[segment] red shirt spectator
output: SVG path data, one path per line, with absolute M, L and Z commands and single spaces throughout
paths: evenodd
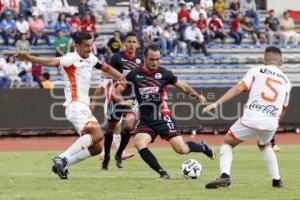
M 179 12 L 178 13 L 178 21 L 179 23 L 184 22 L 190 22 L 190 18 L 191 19 L 189 11 L 187 9 L 185 4 L 181 4 L 181 8 Z M 187 21 L 184 21 L 185 20 Z
M 197 22 L 197 27 L 201 30 L 208 28 L 207 27 L 207 20 L 204 18 L 201 19 L 201 17 Z
M 223 26 L 221 21 L 215 16 L 214 15 L 210 21 L 208 26 L 209 26 L 210 31 L 215 32 L 220 29 L 223 29 Z
M 78 31 L 79 31 L 81 23 L 80 20 L 78 13 L 76 13 L 72 16 L 74 17 L 69 21 L 70 28 L 71 26 L 71 32 L 74 33 Z
M 81 22 L 81 31 L 83 32 L 87 32 L 93 35 L 94 36 L 96 32 L 96 26 L 95 19 L 94 21 L 89 13 L 88 12 L 85 16 L 85 17 Z
M 230 32 L 238 32 L 239 24 L 240 26 L 240 21 L 241 21 L 239 17 L 237 17 L 232 21 L 230 29 Z

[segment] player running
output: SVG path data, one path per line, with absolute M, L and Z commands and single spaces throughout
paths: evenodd
M 154 170 L 160 175 L 160 179 L 169 179 L 170 177 L 168 173 L 163 169 L 156 158 L 148 148 L 149 144 L 153 142 L 158 134 L 163 139 L 168 141 L 177 154 L 187 154 L 191 152 L 202 152 L 210 158 L 214 160 L 215 154 L 208 144 L 203 141 L 199 144 L 191 141 L 185 142 L 182 137 L 176 129 L 177 128 L 165 101 L 167 86 L 171 84 L 178 88 L 186 94 L 194 96 L 201 104 L 206 102 L 206 98 L 195 91 L 187 84 L 177 80 L 177 77 L 170 71 L 160 66 L 160 52 L 158 47 L 154 45 L 150 45 L 145 48 L 144 55 L 144 65 L 131 71 L 126 77 L 127 81 L 132 85 L 139 105 L 139 122 L 135 131 L 134 144 L 143 160 Z M 126 86 L 119 84 L 114 93 L 114 97 L 121 105 L 131 105 L 134 100 L 125 100 L 121 94 L 126 90 Z
M 53 172 L 57 174 L 62 179 L 68 179 L 68 166 L 73 165 L 90 157 L 98 154 L 101 152 L 102 148 L 103 133 L 97 120 L 92 114 L 89 106 L 90 104 L 89 91 L 91 83 L 92 68 L 100 69 L 108 74 L 116 80 L 122 80 L 122 74 L 121 74 L 109 65 L 101 61 L 91 53 L 93 39 L 89 33 L 77 32 L 74 36 L 76 50 L 61 57 L 55 58 L 38 57 L 25 53 L 17 53 L 16 57 L 21 60 L 25 60 L 44 65 L 62 67 L 65 82 L 66 82 L 64 90 L 66 100 L 64 104 L 66 108 L 65 112 L 67 118 L 73 125 L 80 136 L 66 151 L 52 159 L 54 164 L 52 168 Z
M 220 187 L 227 187 L 231 184 L 230 173 L 233 156 L 232 149 L 239 144 L 244 141 L 257 136 L 258 146 L 262 154 L 268 169 L 272 176 L 272 183 L 273 187 L 281 188 L 283 185 L 280 178 L 277 160 L 276 156 L 273 150 L 270 146 L 270 142 L 278 127 L 278 123 L 284 115 L 288 105 L 291 88 L 291 83 L 285 74 L 279 69 L 283 62 L 281 50 L 276 47 L 269 47 L 265 50 L 264 57 L 264 65 L 251 68 L 240 82 L 232 88 L 219 99 L 216 102 L 209 105 L 203 109 L 203 114 L 221 105 L 244 91 L 249 92 L 249 98 L 245 106 L 243 116 L 232 125 L 225 137 L 224 143 L 220 149 L 220 166 L 221 176 L 214 181 L 207 183 L 205 187 L 208 189 L 214 189 Z
M 118 149 L 115 155 L 116 165 L 119 169 L 123 167 L 122 160 L 122 154 L 126 147 L 130 139 L 130 132 L 134 129 L 136 121 L 135 108 L 119 104 L 112 98 L 108 109 L 108 126 L 107 131 L 105 134 L 105 143 L 104 141 L 105 154 L 104 159 L 102 165 L 102 169 L 107 170 L 109 165 L 110 157 L 110 151 L 112 143 L 114 130 L 116 125 L 120 122 L 122 117 L 124 121 L 124 126 L 121 130 L 121 141 Z M 136 50 L 138 46 L 138 39 L 135 33 L 130 32 L 126 35 L 124 44 L 125 50 L 120 52 L 113 55 L 109 63 L 113 67 L 125 76 L 127 74 L 134 69 L 140 66 L 143 61 L 141 57 L 137 54 Z M 129 99 L 134 99 L 134 94 L 133 96 L 129 86 L 122 94 L 126 100 Z

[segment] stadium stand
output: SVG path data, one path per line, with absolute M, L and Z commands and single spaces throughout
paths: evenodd
M 231 86 L 238 81 L 249 68 L 261 63 L 262 59 L 262 54 L 267 44 L 253 44 L 252 39 L 248 37 L 244 38 L 240 45 L 236 45 L 234 39 L 227 37 L 224 45 L 219 39 L 213 43 L 211 42 L 207 44 L 207 49 L 213 55 L 205 56 L 201 53 L 196 51 L 190 56 L 185 53 L 172 56 L 169 54 L 163 57 L 161 65 L 172 70 L 182 79 L 196 87 L 227 87 Z M 297 62 L 300 58 L 299 54 L 300 50 L 299 45 L 291 45 L 289 44 L 280 46 L 283 50 L 285 62 L 283 71 L 288 75 L 295 86 L 300 86 L 300 81 L 299 65 Z M 109 7 L 109 17 L 107 23 L 96 23 L 96 33 L 103 41 L 107 42 L 111 37 L 116 28 L 116 24 L 119 19 L 119 13 L 126 13 L 130 16 L 128 9 L 129 3 L 122 2 L 121 6 L 113 7 Z M 35 54 L 55 57 L 55 52 L 54 41 L 56 37 L 55 22 L 51 24 L 46 24 L 44 32 L 49 36 L 51 45 L 46 45 L 44 40 L 38 40 L 38 45 L 31 45 L 31 52 Z M 51 69 L 44 65 L 43 70 L 51 73 L 51 79 L 57 87 L 62 86 L 62 79 L 60 71 L 56 69 Z M 0 42 L 0 50 L 5 56 L 16 53 L 16 47 L 12 45 L 3 45 L 4 41 L 1 37 Z M 264 31 L 264 20 L 268 15 L 268 11 L 264 10 L 258 10 L 260 31 Z M 299 16 L 298 12 L 294 11 L 290 11 L 291 15 L 295 18 L 295 31 L 300 29 Z M 65 6 L 70 12 L 66 14 L 69 20 L 74 12 L 77 12 L 77 6 L 69 6 L 65 0 Z M 99 72 L 95 72 L 93 76 L 93 85 L 96 86 L 100 77 Z M 223 23 L 225 31 L 228 33 L 230 29 L 229 23 Z M 19 86 L 20 88 L 29 87 L 25 83 Z M 190 1 L 185 2 L 191 9 Z M 59 9 L 55 11 L 57 14 L 64 9 Z M 14 40 L 10 38 L 11 44 Z M 179 2 L 183 3 L 184 1 Z

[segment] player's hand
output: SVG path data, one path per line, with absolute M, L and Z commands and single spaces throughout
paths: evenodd
M 26 60 L 24 61 L 28 60 L 26 61 L 30 60 L 29 57 L 30 59 L 30 55 L 28 53 L 24 52 L 19 52 L 14 56 L 19 60 Z
M 118 78 L 118 84 L 120 84 L 124 86 L 128 85 L 127 84 L 127 81 L 125 77 L 126 76 L 122 76 L 119 80 Z
M 128 100 L 120 102 L 120 105 L 128 106 L 131 107 L 135 105 L 135 100 Z
M 199 103 L 204 105 L 208 103 L 207 102 L 206 98 L 202 95 L 198 95 L 197 98 L 197 99 Z
M 218 108 L 216 107 L 219 106 L 215 103 L 214 103 L 207 105 L 204 109 L 203 107 L 202 113 L 206 113 L 212 109 Z

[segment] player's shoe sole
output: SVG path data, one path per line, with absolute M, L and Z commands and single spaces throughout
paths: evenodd
M 122 156 L 122 160 L 126 160 L 135 156 L 135 153 L 123 152 Z
M 67 160 L 64 158 L 56 157 L 52 159 L 54 164 L 52 167 L 52 171 L 60 177 L 60 179 L 68 179 L 68 176 L 69 172 L 67 166 L 68 168 Z

